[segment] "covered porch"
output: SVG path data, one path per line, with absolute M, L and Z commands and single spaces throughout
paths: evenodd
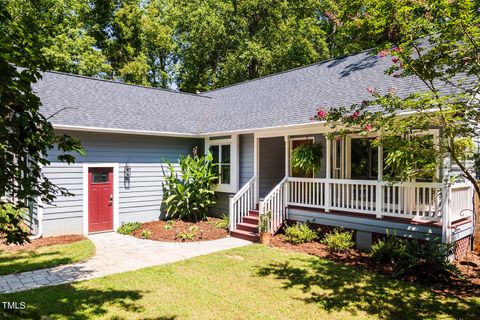
M 390 183 L 383 181 L 384 165 L 384 152 L 381 147 L 373 148 L 368 140 L 375 138 L 375 134 L 365 137 L 352 135 L 334 139 L 328 138 L 328 132 L 324 132 L 318 130 L 292 130 L 288 134 L 272 133 L 256 133 L 254 137 L 254 176 L 231 200 L 230 206 L 231 218 L 231 227 L 235 229 L 235 225 L 243 220 L 243 216 L 258 206 L 260 214 L 267 212 L 272 212 L 271 232 L 275 232 L 286 219 L 308 221 L 321 224 L 327 221 L 348 221 L 371 225 L 366 231 L 381 228 L 385 234 L 388 226 L 403 225 L 405 230 L 411 230 L 419 234 L 428 234 L 441 236 L 444 241 L 451 241 L 454 234 L 450 232 L 454 225 L 470 219 L 472 207 L 473 188 L 467 184 L 449 185 L 432 181 L 441 181 L 442 172 L 438 171 L 437 176 L 429 180 L 398 183 Z M 319 143 L 324 151 L 318 167 L 313 174 L 307 175 L 292 168 L 291 161 L 292 150 L 304 143 Z

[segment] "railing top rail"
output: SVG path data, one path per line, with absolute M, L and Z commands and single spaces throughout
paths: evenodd
M 257 176 L 253 176 L 238 192 L 234 195 L 233 200 L 234 201 L 238 200 L 244 193 L 246 193 L 249 188 L 255 183 L 256 177 Z
M 454 190 L 459 189 L 469 189 L 473 187 L 471 184 L 462 183 L 460 184 L 452 184 L 450 187 L 450 189 Z
M 295 182 L 315 182 L 324 183 L 326 182 L 338 184 L 351 184 L 374 185 L 382 185 L 389 186 L 387 185 L 396 186 L 407 186 L 428 187 L 433 187 L 440 188 L 445 186 L 445 184 L 436 182 L 407 182 L 391 183 L 384 181 L 373 180 L 343 179 L 337 179 L 315 178 L 307 178 L 291 177 L 287 177 L 288 181 Z

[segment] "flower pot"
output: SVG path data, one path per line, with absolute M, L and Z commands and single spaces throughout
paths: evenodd
M 260 243 L 263 244 L 269 244 L 271 240 L 271 236 L 272 236 L 270 232 L 261 232 L 260 235 Z

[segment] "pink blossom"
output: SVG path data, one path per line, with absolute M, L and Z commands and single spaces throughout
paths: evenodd
M 399 60 L 399 58 L 397 57 L 392 57 L 392 61 L 393 63 L 397 63 Z
M 328 114 L 326 111 L 321 109 L 321 111 L 320 109 L 317 113 L 318 118 L 321 119 L 325 118 Z
M 386 56 L 390 53 L 389 50 L 383 50 L 378 53 L 378 57 L 382 57 L 381 58 Z
M 360 115 L 360 111 L 356 110 L 358 111 L 356 111 L 352 114 L 352 118 L 355 119 L 357 119 Z
M 364 130 L 368 132 L 372 130 L 372 128 L 373 128 L 371 124 L 366 124 L 364 128 Z
M 392 52 L 396 52 L 396 53 L 400 52 L 400 49 L 397 47 L 396 47 L 392 49 Z
M 367 91 L 372 94 L 376 92 L 375 88 L 371 87 L 368 87 Z

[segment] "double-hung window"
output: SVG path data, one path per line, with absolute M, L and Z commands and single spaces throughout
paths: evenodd
M 210 151 L 213 156 L 213 162 L 217 165 L 216 169 L 219 177 L 219 185 L 230 185 L 231 181 L 231 144 L 215 144 L 210 146 Z

